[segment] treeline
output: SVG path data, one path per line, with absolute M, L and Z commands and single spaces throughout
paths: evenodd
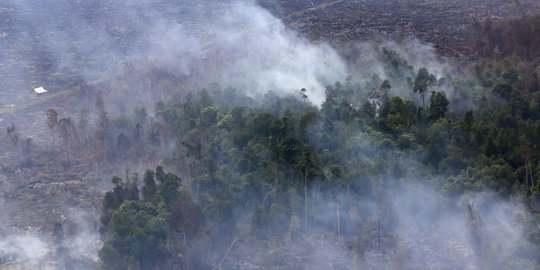
M 536 150 L 540 125 L 538 96 L 522 92 L 518 86 L 522 81 L 521 77 L 505 77 L 511 67 L 502 61 L 476 67 L 483 74 L 502 74 L 491 82 L 469 77 L 455 79 L 456 87 L 470 86 L 478 89 L 466 96 L 480 106 L 462 109 L 455 108 L 443 90 L 446 79 L 436 78 L 424 67 L 413 73 L 406 64 L 388 65 L 400 75 L 388 80 L 374 78 L 365 85 L 371 92 L 371 101 L 358 104 L 350 100 L 360 100 L 365 93 L 351 84 L 327 86 L 325 100 L 320 109 L 309 102 L 309 91 L 301 88 L 295 96 L 281 97 L 269 92 L 259 104 L 232 88 L 222 89 L 216 85 L 181 99 L 158 103 L 154 125 L 159 124 L 169 131 L 165 140 L 174 141 L 175 151 L 165 162 L 166 166 L 180 174 L 183 181 L 173 174 L 164 174 L 161 169 L 146 172 L 141 191 L 136 176 L 113 179 L 115 188 L 104 197 L 103 231 L 106 242 L 100 254 L 106 269 L 143 269 L 162 268 L 207 269 L 231 262 L 226 259 L 241 256 L 261 256 L 256 249 L 251 250 L 246 246 L 256 247 L 268 243 L 283 248 L 296 239 L 319 233 L 340 239 L 351 253 L 350 261 L 362 261 L 366 251 L 392 243 L 392 229 L 396 224 L 394 209 L 385 208 L 385 195 L 404 181 L 430 182 L 448 194 L 459 195 L 469 191 L 490 189 L 505 197 L 516 194 L 535 197 L 538 191 L 538 154 Z M 410 99 L 389 95 L 393 82 L 406 86 L 417 99 Z M 381 210 L 352 214 L 365 199 L 375 200 Z M 289 266 L 308 262 L 276 255 L 276 261 Z M 328 201 L 337 202 L 330 218 L 322 220 L 317 216 L 328 210 Z M 238 254 L 225 255 L 230 248 Z M 389 52 L 388 57 L 400 57 Z M 536 260 L 524 254 L 526 260 Z

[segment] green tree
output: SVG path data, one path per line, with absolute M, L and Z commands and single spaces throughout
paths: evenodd
M 448 110 L 449 101 L 448 100 L 445 93 L 440 91 L 436 92 L 432 92 L 432 94 L 430 98 L 430 105 L 429 110 L 430 118 L 433 120 L 438 120 L 439 118 L 443 118 Z
M 105 242 L 104 247 L 100 250 L 99 255 L 102 260 L 105 269 L 129 269 L 130 261 L 135 262 L 142 269 L 153 269 L 160 265 L 164 265 L 170 255 L 166 249 L 167 229 L 167 225 L 166 220 L 159 216 L 159 210 L 149 204 L 138 201 L 126 201 L 118 210 L 114 212 L 109 225 L 110 230 L 109 234 L 111 237 Z
M 157 181 L 161 183 L 165 180 L 165 174 L 164 170 L 162 166 L 158 166 L 156 167 L 155 176 Z
M 496 85 L 494 87 L 492 91 L 507 101 L 511 101 L 510 100 L 512 96 L 512 90 L 513 92 L 512 86 L 508 83 L 504 82 Z
M 154 178 L 155 173 L 151 170 L 147 170 L 145 173 L 144 180 L 144 185 L 142 189 L 142 194 L 143 200 L 147 201 L 151 201 L 155 198 L 157 191 L 157 187 Z
M 175 201 L 179 198 L 180 193 L 179 189 L 180 185 L 180 181 L 181 181 L 179 177 L 171 173 L 167 173 L 164 178 L 164 180 L 158 187 L 158 196 L 169 206 Z
M 426 68 L 422 68 L 418 71 L 417 75 L 414 80 L 413 85 L 413 91 L 421 97 L 422 101 L 422 108 L 426 109 L 425 108 L 425 96 L 428 90 L 432 85 L 436 83 L 436 79 L 434 75 L 430 74 Z
M 390 99 L 390 101 L 384 104 L 380 111 L 378 122 L 384 130 L 391 134 L 396 135 L 402 133 L 410 128 L 416 121 L 416 114 L 417 108 L 413 101 L 408 100 L 404 100 L 397 96 L 395 96 Z
M 465 114 L 464 121 L 468 128 L 472 128 L 472 126 L 474 123 L 474 115 L 473 110 L 467 110 Z
M 425 161 L 429 164 L 433 166 L 434 168 L 438 168 L 440 161 L 446 157 L 448 152 L 449 129 L 447 120 L 442 119 L 436 123 L 428 130 L 428 134 L 427 143 L 425 151 Z

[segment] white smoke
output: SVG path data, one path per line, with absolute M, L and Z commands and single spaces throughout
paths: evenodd
M 160 22 L 148 30 L 150 44 L 150 57 L 168 70 L 184 75 L 189 75 L 195 72 L 207 74 L 208 80 L 242 89 L 250 96 L 256 96 L 272 91 L 283 94 L 289 94 L 306 87 L 310 98 L 316 105 L 323 102 L 325 86 L 345 79 L 347 72 L 345 63 L 329 44 L 313 44 L 288 29 L 278 18 L 254 3 L 241 1 L 234 4 L 225 11 L 226 18 L 203 18 L 203 24 L 209 28 L 207 36 L 197 35 L 180 23 Z

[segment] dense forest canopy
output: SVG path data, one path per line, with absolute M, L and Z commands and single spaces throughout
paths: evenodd
M 540 59 L 535 47 L 540 27 L 538 16 L 497 24 L 488 21 L 478 26 L 477 57 L 460 70 L 437 77 L 428 67 L 411 65 L 395 50 L 383 46 L 378 52 L 384 60 L 387 77 L 374 76 L 368 80 L 360 80 L 351 75 L 347 80 L 327 86 L 322 104 L 312 104 L 309 90 L 302 88 L 286 97 L 270 91 L 260 100 L 246 94 L 250 91 L 213 84 L 200 91 L 156 103 L 154 119 L 148 121 L 143 107 L 134 115 L 123 116 L 128 126 L 137 126 L 133 134 L 121 134 L 103 154 L 110 159 L 120 155 L 134 157 L 153 148 L 166 146 L 174 149 L 156 169 L 149 168 L 142 177 L 135 173 L 111 179 L 115 187 L 103 197 L 102 234 L 105 242 L 99 253 L 104 269 L 353 269 L 359 266 L 376 269 L 428 269 L 434 259 L 444 269 L 535 269 L 539 268 L 540 230 L 538 224 L 540 113 L 540 99 L 538 83 Z

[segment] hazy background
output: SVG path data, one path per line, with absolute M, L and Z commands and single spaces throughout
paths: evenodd
M 450 77 L 458 73 L 451 60 L 437 56 L 435 46 L 410 37 L 397 41 L 387 40 L 352 42 L 337 49 L 322 40 L 311 40 L 287 27 L 280 19 L 253 1 L 108 1 L 104 0 L 76 1 L 0 0 L 0 72 L 3 78 L 0 88 L 0 118 L 21 119 L 34 115 L 19 108 L 30 102 L 39 104 L 41 100 L 31 92 L 34 87 L 43 86 L 53 95 L 74 90 L 78 85 L 119 86 L 103 89 L 107 107 L 113 115 L 131 111 L 136 106 L 145 106 L 152 115 L 155 102 L 205 87 L 212 83 L 234 87 L 257 100 L 270 90 L 283 96 L 296 95 L 301 88 L 305 88 L 311 102 L 319 106 L 324 101 L 325 87 L 338 81 L 360 86 L 368 85 L 375 73 L 380 79 L 389 79 L 381 52 L 383 47 L 394 49 L 411 65 L 413 73 L 425 66 L 438 78 Z M 488 191 L 455 198 L 442 195 L 429 185 L 430 179 L 422 179 L 424 167 L 417 162 L 409 161 L 415 172 L 392 191 L 361 202 L 355 194 L 339 194 L 339 200 L 327 199 L 316 202 L 313 219 L 333 223 L 339 205 L 348 205 L 349 212 L 344 214 L 352 227 L 373 222 L 362 219 L 378 212 L 387 214 L 379 219 L 393 219 L 385 223 L 394 230 L 399 247 L 382 247 L 383 251 L 366 251 L 366 261 L 356 263 L 371 269 L 430 269 L 434 265 L 439 269 L 480 269 L 478 263 L 481 250 L 497 250 L 501 257 L 489 259 L 498 263 L 513 256 L 519 247 L 528 251 L 522 224 L 529 216 L 517 199 L 502 201 Z M 28 268 L 42 269 L 46 267 L 71 269 L 91 267 L 101 243 L 97 231 L 96 220 L 100 209 L 88 209 L 66 203 L 44 221 L 53 223 L 68 220 L 70 225 L 61 228 L 60 236 L 31 227 L 22 227 L 7 214 L 0 219 L 0 269 L 4 262 L 20 261 Z M 346 249 L 323 237 L 319 239 L 301 240 L 290 245 L 300 250 L 307 242 L 318 244 L 308 251 L 321 256 L 306 269 L 330 269 L 338 261 L 344 264 L 355 262 Z M 14 180 L 0 172 L 0 187 L 5 189 L 0 198 L 0 211 L 12 213 L 27 206 L 4 202 L 8 190 L 17 188 Z M 62 113 L 73 116 L 82 106 L 93 107 L 91 98 L 73 103 L 59 103 Z M 47 134 L 45 125 L 23 124 L 20 131 L 39 140 Z M 392 86 L 391 93 L 406 98 L 418 99 L 403 81 Z M 403 252 L 401 262 L 393 262 L 379 256 L 380 252 L 388 254 Z M 444 85 L 440 88 L 451 98 L 455 95 L 463 95 L 451 85 Z M 367 139 L 360 138 L 366 152 L 380 150 Z M 274 8 L 275 13 L 286 15 L 275 3 L 264 3 Z M 35 110 L 44 113 L 50 102 Z M 5 129 L 8 121 L 1 121 L 0 126 Z M 252 263 L 265 259 L 254 257 Z M 104 191 L 109 185 L 96 188 Z M 366 88 L 366 100 L 371 89 Z M 240 214 L 246 209 L 236 209 Z

